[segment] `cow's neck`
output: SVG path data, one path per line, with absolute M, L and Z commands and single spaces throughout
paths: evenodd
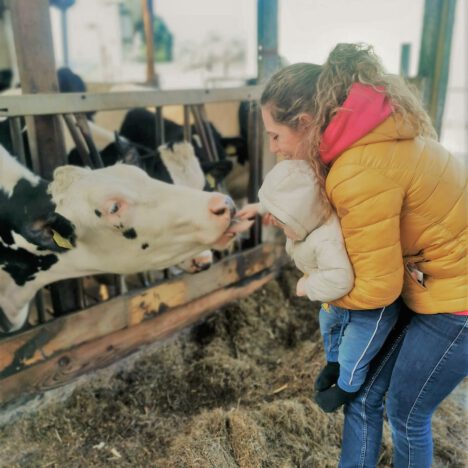
M 13 331 L 22 327 L 26 321 L 29 304 L 39 290 L 48 284 L 64 279 L 82 276 L 94 273 L 96 271 L 85 271 L 73 267 L 75 259 L 66 257 L 67 253 L 63 254 L 41 253 L 36 253 L 28 252 L 37 259 L 32 259 L 32 263 L 37 262 L 39 258 L 41 263 L 47 267 L 47 262 L 51 263 L 51 258 L 55 258 L 54 263 L 45 270 L 36 270 L 32 269 L 28 270 L 25 268 L 32 268 L 30 262 L 23 268 L 19 267 L 15 270 L 15 265 L 9 267 L 4 264 L 0 266 L 0 328 L 5 329 L 5 319 L 10 322 L 9 331 Z M 3 246 L 0 241 L 0 248 Z
M 37 185 L 40 179 L 39 177 L 35 175 L 26 168 L 20 164 L 17 160 L 10 156 L 2 146 L 0 146 L 0 189 L 7 194 L 11 193 L 11 192 L 17 183 L 21 178 L 28 180 L 32 185 Z

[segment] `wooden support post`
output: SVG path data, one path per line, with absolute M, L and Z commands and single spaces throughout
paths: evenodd
M 23 94 L 48 93 L 57 93 L 59 89 L 57 80 L 50 21 L 48 0 L 35 0 L 33 6 L 30 0 L 15 0 L 10 2 L 10 8 L 14 39 Z M 31 118 L 27 118 L 28 135 L 34 170 L 44 177 L 50 179 L 55 168 L 65 162 L 65 147 L 60 122 L 58 116 L 38 116 Z
M 146 45 L 146 61 L 147 65 L 146 72 L 146 80 L 147 84 L 158 87 L 159 85 L 154 63 L 154 34 L 153 25 L 154 17 L 153 13 L 152 0 L 141 0 Z

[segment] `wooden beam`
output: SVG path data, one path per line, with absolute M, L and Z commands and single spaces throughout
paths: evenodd
M 58 93 L 59 89 L 57 80 L 50 20 L 48 0 L 15 0 L 9 2 L 20 79 L 23 93 Z M 65 147 L 60 123 L 57 116 L 37 116 L 27 120 L 28 134 L 34 169 L 38 173 L 50 180 L 54 169 L 65 162 Z
M 36 364 L 50 359 L 59 353 L 88 341 L 102 337 L 128 327 L 135 326 L 169 309 L 187 304 L 216 290 L 222 289 L 274 266 L 284 260 L 282 247 L 269 244 L 264 244 L 255 248 L 224 259 L 212 266 L 209 270 L 193 275 L 188 275 L 170 280 L 145 290 L 135 291 L 76 313 L 64 316 L 24 332 L 0 340 L 0 388 L 2 384 L 2 378 L 7 377 Z
M 247 296 L 271 280 L 275 275 L 275 270 L 269 270 L 262 274 L 260 273 L 239 285 L 233 285 L 227 288 L 220 289 L 186 304 L 167 311 L 135 326 L 121 330 L 56 354 L 53 358 L 27 368 L 23 371 L 0 380 L 0 408 L 4 408 L 16 400 L 24 401 L 47 390 L 64 385 L 81 375 L 90 371 L 102 368 L 134 352 L 143 346 L 158 341 L 163 340 L 186 327 L 195 323 L 222 305 Z

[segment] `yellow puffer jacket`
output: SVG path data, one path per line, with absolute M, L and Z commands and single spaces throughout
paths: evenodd
M 391 303 L 401 294 L 407 305 L 416 312 L 426 314 L 454 312 L 468 310 L 467 209 L 467 169 L 439 144 L 433 140 L 415 137 L 414 131 L 391 116 L 368 134 L 350 146 L 333 163 L 326 181 L 327 193 L 339 216 L 347 249 L 356 277 L 354 287 L 349 293 L 333 304 L 350 309 L 368 309 L 382 307 Z M 424 286 L 415 280 L 408 271 L 407 263 L 413 263 L 424 275 Z

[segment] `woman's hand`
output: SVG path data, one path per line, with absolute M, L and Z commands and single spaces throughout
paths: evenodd
M 260 203 L 253 203 L 245 205 L 245 206 L 236 212 L 236 217 L 240 219 L 252 220 L 259 214 L 260 208 Z M 272 220 L 273 218 L 271 214 L 267 212 L 262 217 L 262 225 L 272 225 Z
M 260 209 L 260 203 L 252 203 L 246 205 L 242 208 L 236 212 L 236 217 L 242 219 L 246 219 L 250 220 L 255 218 L 255 217 L 258 213 Z

